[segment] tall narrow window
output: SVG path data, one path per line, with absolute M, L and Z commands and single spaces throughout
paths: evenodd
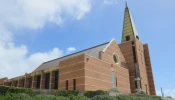
M 55 71 L 55 80 L 54 89 L 58 89 L 58 84 L 59 74 L 59 70 L 57 71 Z
M 133 46 L 132 47 L 133 55 L 134 63 L 137 63 L 136 57 L 136 53 L 134 43 L 133 41 L 132 44 Z
M 12 83 L 11 81 L 10 84 L 10 88 L 12 84 Z
M 24 87 L 25 79 L 22 79 L 22 87 Z
M 117 54 L 115 54 L 114 53 L 113 58 L 114 61 L 117 65 L 119 62 Z
M 116 79 L 116 88 L 117 86 L 117 77 Z
M 18 81 L 15 82 L 15 87 L 19 86 L 18 85 Z
M 66 80 L 66 90 L 68 90 L 68 80 Z
M 37 84 L 36 88 L 39 89 L 40 88 L 40 84 L 41 76 L 42 75 L 37 76 Z
M 45 85 L 45 89 L 49 89 L 50 77 L 50 73 L 46 73 Z
M 73 79 L 73 90 L 76 90 L 76 79 Z
M 114 89 L 115 85 L 115 78 L 114 71 L 112 71 L 112 86 Z
M 137 81 L 135 81 L 135 88 L 137 89 L 138 88 Z
M 32 78 L 29 78 L 29 86 L 27 87 L 31 88 L 32 86 Z
M 135 70 L 136 76 L 134 77 L 138 78 L 139 76 L 139 70 L 137 64 L 135 64 Z
M 128 41 L 130 40 L 130 36 L 129 35 L 125 37 L 127 42 Z

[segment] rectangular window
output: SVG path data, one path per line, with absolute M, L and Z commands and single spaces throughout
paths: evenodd
M 139 70 L 137 64 L 135 64 L 135 70 L 136 76 L 134 77 L 138 78 L 139 76 Z
M 45 89 L 49 89 L 50 79 L 50 73 L 46 73 L 45 85 Z
M 19 86 L 18 85 L 18 81 L 15 82 L 15 87 Z
M 76 90 L 76 79 L 73 79 L 73 90 Z
M 24 87 L 25 81 L 25 79 L 23 79 L 22 82 L 22 87 Z
M 137 83 L 137 81 L 135 81 L 135 88 L 137 89 L 138 88 Z
M 130 36 L 129 35 L 125 37 L 127 42 L 128 41 L 130 40 Z
M 117 86 L 117 77 L 116 79 L 116 88 Z
M 59 70 L 57 71 L 55 71 L 55 80 L 54 89 L 58 89 L 58 85 L 59 75 Z
M 39 89 L 40 88 L 40 84 L 41 76 L 42 75 L 37 76 L 37 84 L 36 88 Z
M 66 80 L 66 90 L 68 90 L 68 80 Z
M 32 78 L 29 78 L 29 84 L 28 88 L 31 88 L 32 86 Z
M 115 74 L 113 70 L 112 73 L 112 87 L 115 87 Z
M 12 84 L 12 83 L 11 81 L 10 84 L 10 88 Z

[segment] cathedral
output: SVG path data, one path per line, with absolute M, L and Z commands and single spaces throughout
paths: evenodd
M 5 78 L 0 79 L 0 85 L 8 86 L 29 88 L 38 89 L 51 89 L 74 90 L 80 90 L 84 91 L 93 90 L 106 90 L 117 87 L 121 92 L 128 93 L 136 93 L 141 90 L 145 91 L 148 95 L 156 95 L 155 89 L 154 80 L 149 52 L 148 44 L 143 44 L 140 40 L 140 38 L 137 32 L 133 19 L 129 10 L 127 4 L 124 13 L 124 20 L 123 25 L 122 38 L 121 43 L 116 43 L 115 39 L 113 39 L 108 42 L 86 49 L 60 58 L 54 59 L 50 61 L 44 62 L 36 68 L 33 72 L 29 73 L 25 73 L 25 75 L 19 76 L 11 79 Z

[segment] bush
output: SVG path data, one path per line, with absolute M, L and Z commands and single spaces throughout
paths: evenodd
M 6 95 L 1 95 L 1 99 L 0 100 L 14 100 L 15 94 L 7 92 Z
M 118 92 L 116 93 L 120 92 L 117 88 L 112 88 L 108 91 L 111 92 Z
M 59 97 L 55 97 L 57 98 L 53 100 L 70 100 L 70 99 L 66 97 L 61 96 Z
M 55 92 L 55 95 L 58 96 L 62 96 L 66 97 L 70 95 L 72 95 L 77 96 L 79 92 L 80 91 L 72 90 L 59 90 Z
M 161 96 L 152 96 L 153 100 L 163 100 Z
M 117 98 L 107 95 L 99 95 L 95 96 L 92 98 L 90 99 L 93 100 L 119 100 Z M 125 100 L 124 98 L 123 100 Z
M 0 86 L 0 95 L 5 95 L 7 92 L 9 88 L 10 87 Z
M 27 94 L 23 93 L 20 93 L 16 94 L 13 98 L 13 100 L 29 100 L 30 98 L 31 97 Z
M 41 91 L 39 90 L 28 90 L 26 93 L 33 97 L 34 96 L 42 94 L 41 93 Z
M 140 91 L 136 94 L 141 94 L 146 95 L 148 94 L 144 91 Z
M 69 96 L 70 100 L 88 100 L 88 98 L 84 96 L 79 96 L 69 95 L 68 98 Z
M 97 95 L 107 95 L 109 93 L 107 91 L 99 90 L 95 91 L 87 91 L 84 95 L 89 98 L 91 98 Z
M 44 95 L 37 95 L 33 97 L 32 96 L 32 100 L 48 100 L 48 97 Z

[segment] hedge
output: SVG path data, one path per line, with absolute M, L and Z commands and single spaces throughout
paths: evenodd
M 80 91 L 74 90 L 59 90 L 55 91 L 55 96 L 62 96 L 66 97 L 70 95 L 77 96 L 79 92 Z
M 107 95 L 109 93 L 107 91 L 99 90 L 95 91 L 87 91 L 84 95 L 89 98 L 91 98 L 97 95 Z
M 14 94 L 21 93 L 25 93 L 31 96 L 34 96 L 40 94 L 40 91 L 38 90 L 34 90 L 27 88 L 22 88 L 12 87 L 4 86 L 0 86 L 0 95 L 4 95 L 8 93 L 16 93 Z

